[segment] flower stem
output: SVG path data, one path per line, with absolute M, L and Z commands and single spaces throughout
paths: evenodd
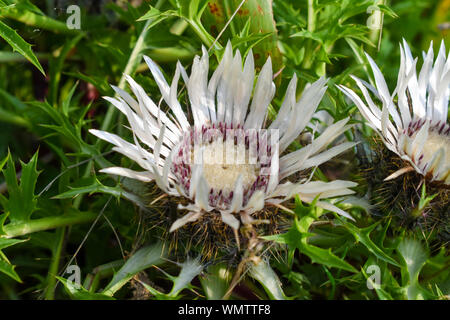
M 84 223 L 92 221 L 97 217 L 97 214 L 92 213 L 81 213 L 73 214 L 73 213 L 60 216 L 49 217 L 31 220 L 22 223 L 12 224 L 14 225 L 8 224 L 3 227 L 4 234 L 0 236 L 0 238 L 11 238 L 45 230 L 54 229 L 60 227 L 67 226 L 75 224 Z
M 306 48 L 304 60 L 302 65 L 304 69 L 310 69 L 313 63 L 313 40 L 309 39 L 307 40 L 306 41 Z M 307 28 L 308 32 L 313 33 L 315 30 L 315 17 L 314 0 L 308 0 L 308 9 Z
M 315 18 L 314 1 L 316 0 L 308 0 L 308 15 L 307 30 L 310 32 L 314 32 L 315 28 Z
M 373 26 L 369 36 L 370 41 L 375 45 L 376 45 L 376 51 L 379 51 L 380 49 L 382 34 L 384 15 L 381 11 L 377 10 L 374 10 L 371 17 L 373 19 L 378 23 L 377 25 Z M 375 5 L 381 5 L 385 4 L 385 0 L 379 0 L 375 2 Z M 369 48 L 369 50 L 372 49 L 373 48 Z
M 61 228 L 57 229 L 56 234 L 57 238 L 57 242 L 53 248 L 52 253 L 52 258 L 47 278 L 47 288 L 45 292 L 45 300 L 53 300 L 56 286 L 55 286 L 57 279 L 55 276 L 58 275 L 60 260 L 64 242 L 66 231 L 66 227 Z
M 1 11 L 0 17 L 4 17 L 18 21 L 23 23 L 29 26 L 46 30 L 59 34 L 72 35 L 81 33 L 82 31 L 75 29 L 69 29 L 67 25 L 64 22 L 50 18 L 46 16 L 34 13 L 29 10 L 17 9 L 17 6 L 12 6 L 8 8 L 2 8 L 2 13 Z

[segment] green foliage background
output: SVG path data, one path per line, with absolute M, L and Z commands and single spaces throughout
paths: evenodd
M 0 299 L 168 299 L 221 298 L 227 290 L 235 270 L 224 263 L 204 264 L 195 259 L 196 249 L 183 257 L 173 256 L 154 237 L 159 234 L 147 220 L 147 204 L 156 198 L 146 187 L 128 180 L 117 181 L 96 171 L 112 164 L 133 167 L 132 161 L 110 152 L 110 147 L 86 132 L 91 128 L 102 128 L 130 138 L 124 119 L 100 96 L 115 95 L 109 84 L 125 88 L 124 73 L 132 75 L 156 102 L 161 96 L 142 59 L 144 53 L 159 63 L 168 79 L 173 75 L 177 59 L 187 67 L 203 45 L 210 49 L 211 68 L 215 68 L 228 40 L 244 54 L 253 49 L 257 68 L 261 66 L 269 55 L 273 59 L 274 71 L 281 71 L 276 79 L 277 93 L 270 110 L 273 117 L 281 104 L 289 80 L 295 72 L 300 80 L 299 94 L 306 83 L 325 75 L 329 78 L 329 89 L 319 108 L 328 111 L 337 121 L 350 115 L 357 119 L 357 111 L 336 88 L 334 84 L 353 86 L 350 73 L 370 80 L 364 50 L 373 56 L 381 67 L 390 87 L 394 89 L 399 65 L 399 42 L 406 38 L 415 56 L 420 56 L 433 39 L 436 53 L 441 40 L 450 48 L 449 30 L 443 27 L 450 19 L 450 0 L 434 0 L 308 0 L 294 1 L 246 0 L 229 23 L 241 0 L 85 1 L 74 1 L 81 9 L 81 30 L 70 30 L 66 25 L 68 1 L 0 0 L 0 95 L 0 167 L 3 173 L 0 188 Z M 342 204 L 358 221 L 349 222 L 312 206 L 303 206 L 297 198 L 293 215 L 285 213 L 291 223 L 285 233 L 264 237 L 273 245 L 261 263 L 249 269 L 232 298 L 314 299 L 448 299 L 450 288 L 448 245 L 448 219 L 440 226 L 447 238 L 437 237 L 435 230 L 417 225 L 412 229 L 399 221 L 396 213 L 349 204 Z M 337 166 L 316 171 L 315 178 L 325 180 L 339 177 L 360 182 L 359 196 L 364 197 L 368 186 L 355 162 L 343 157 L 347 167 Z M 366 284 L 371 264 L 380 267 L 381 286 L 371 290 Z M 81 288 L 66 280 L 71 274 L 65 272 L 68 264 L 81 267 Z M 366 128 L 362 133 L 367 141 L 372 140 L 372 133 Z M 373 12 L 382 12 L 383 20 L 374 20 Z M 368 22 L 379 23 L 379 29 L 367 28 Z M 179 99 L 186 101 L 184 92 Z

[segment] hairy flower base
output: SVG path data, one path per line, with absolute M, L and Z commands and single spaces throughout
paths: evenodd
M 393 217 L 393 223 L 409 229 L 419 229 L 423 231 L 431 232 L 435 233 L 440 244 L 436 243 L 436 247 L 441 247 L 441 245 L 448 245 L 450 240 L 450 234 L 448 228 L 450 224 L 450 188 L 441 182 L 424 180 L 424 176 L 414 170 L 406 173 L 395 179 L 385 181 L 385 177 L 395 172 L 404 167 L 405 161 L 395 153 L 387 149 L 379 137 L 370 145 L 374 153 L 370 162 L 362 160 L 361 172 L 363 177 L 371 187 L 370 196 L 370 202 L 373 206 L 373 214 L 377 216 L 386 216 Z M 424 183 L 426 184 L 426 192 L 429 196 L 436 195 L 434 199 L 430 202 L 419 217 L 413 217 L 411 214 L 418 205 L 420 200 L 420 190 L 416 188 Z
M 233 228 L 225 227 L 220 213 L 216 211 L 206 212 L 193 222 L 184 225 L 173 232 L 169 232 L 169 229 L 176 219 L 185 215 L 185 212 L 176 209 L 176 203 L 188 204 L 188 199 L 183 200 L 177 197 L 165 197 L 156 203 L 152 204 L 148 215 L 145 215 L 144 224 L 152 228 L 157 224 L 160 231 L 159 236 L 167 242 L 169 251 L 172 256 L 176 256 L 185 257 L 187 253 L 191 254 L 195 252 L 204 260 L 209 262 L 218 261 L 226 261 L 229 266 L 237 266 L 250 242 L 257 242 L 262 246 L 264 242 L 258 237 L 266 235 L 272 235 L 285 232 L 288 230 L 292 222 L 289 216 L 276 207 L 265 207 L 264 209 L 254 213 L 253 217 L 262 223 L 257 224 L 243 225 L 239 230 L 239 236 L 237 238 Z M 293 201 L 285 204 L 288 208 L 292 209 Z
M 228 209 L 232 203 L 235 187 L 239 178 L 242 178 L 243 194 L 243 205 L 245 206 L 255 191 L 260 190 L 266 192 L 269 179 L 272 154 L 272 146 L 268 141 L 267 131 L 263 130 L 244 129 L 239 125 L 235 126 L 220 122 L 218 125 L 204 126 L 198 129 L 194 128 L 185 133 L 179 145 L 175 148 L 177 156 L 173 157 L 171 171 L 177 179 L 178 185 L 182 186 L 185 193 L 189 194 L 193 170 L 193 166 L 202 166 L 201 171 L 209 187 L 209 206 L 223 210 Z

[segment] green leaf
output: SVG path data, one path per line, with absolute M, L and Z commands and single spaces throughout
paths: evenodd
M 49 100 L 52 105 L 55 105 L 57 101 L 57 95 L 58 87 L 60 80 L 61 76 L 61 72 L 63 68 L 65 59 L 69 53 L 76 45 L 80 41 L 85 34 L 82 33 L 75 37 L 72 37 L 66 41 L 66 42 L 59 52 L 58 56 L 56 58 L 52 58 L 49 62 L 50 68 L 50 74 L 49 95 L 48 93 Z M 63 101 L 64 105 L 68 99 L 70 103 L 70 96 Z M 67 116 L 66 110 L 63 106 L 63 113 Z
M 1 0 L 0 1 L 0 7 L 4 9 L 7 8 L 14 6 L 14 4 L 8 4 L 4 2 Z
M 15 266 L 12 265 L 6 261 L 2 260 L 1 256 L 0 258 L 0 271 L 18 282 L 22 283 L 22 281 L 19 276 L 15 271 Z
M 378 259 L 374 256 L 369 256 L 365 264 L 361 269 L 361 272 L 367 281 L 371 282 L 373 288 L 381 300 L 392 300 L 405 299 L 406 297 L 403 291 L 404 291 L 394 277 L 388 263 L 382 260 Z M 374 269 L 371 270 L 368 268 L 374 266 L 378 267 L 380 271 L 380 283 L 374 283 L 370 277 L 367 273 L 369 269 L 372 276 Z
M 102 193 L 112 195 L 118 199 L 122 197 L 136 204 L 141 207 L 145 207 L 145 202 L 140 195 L 135 194 L 124 190 L 120 185 L 113 187 L 103 185 L 97 178 L 98 177 L 94 176 L 89 179 L 89 184 L 85 186 L 77 187 L 69 187 L 69 190 L 51 198 L 54 199 L 63 199 L 74 198 L 82 194 L 86 194 L 86 193 L 90 195 L 96 193 Z M 124 183 L 127 181 L 125 179 Z
M 22 55 L 29 61 L 45 76 L 45 73 L 41 65 L 31 49 L 31 45 L 24 40 L 23 38 L 18 35 L 16 31 L 12 29 L 1 21 L 0 22 L 0 35 L 6 42 L 10 44 L 13 49 L 18 52 Z
M 372 282 L 372 286 L 376 292 L 380 300 L 394 300 L 392 296 L 385 290 L 379 286 L 375 283 Z M 370 281 L 370 278 L 365 271 L 364 268 L 361 271 L 365 278 L 369 281 Z
M 144 286 L 144 288 L 152 294 L 158 300 L 166 300 L 168 299 L 167 295 L 155 289 L 149 285 L 144 282 L 137 279 L 137 280 L 140 284 Z
M 78 82 L 76 82 L 69 92 L 67 97 L 64 100 L 62 104 L 62 110 L 63 114 L 67 117 L 69 116 L 69 109 L 72 98 L 75 91 L 78 85 Z
M 74 126 L 71 122 L 68 116 L 67 116 L 61 112 L 56 108 L 50 105 L 47 101 L 43 102 L 38 101 L 34 101 L 29 103 L 30 106 L 36 107 L 45 112 L 54 122 L 50 124 L 40 124 L 41 127 L 44 127 L 55 131 L 65 138 L 72 145 L 75 150 L 79 150 L 84 143 L 79 134 Z
M 12 108 L 13 106 L 14 111 L 18 112 L 22 112 L 27 108 L 26 104 L 21 101 L 15 97 L 15 96 L 0 88 L 0 97 L 2 97 Z
M 0 250 L 14 245 L 20 243 L 27 241 L 27 239 L 10 239 L 0 238 Z
M 104 185 L 95 177 L 92 178 L 93 181 L 88 185 L 80 187 L 74 187 L 67 191 L 53 197 L 53 199 L 62 199 L 73 198 L 79 195 L 88 193 L 90 195 L 94 193 L 99 193 L 99 192 L 113 195 L 117 198 L 121 196 L 123 191 L 120 187 L 109 187 Z
M 0 171 L 3 170 L 4 165 L 5 165 L 8 160 L 8 159 L 10 156 L 9 152 L 8 155 L 1 161 L 0 162 Z
M 200 278 L 200 281 L 206 296 L 207 300 L 220 300 L 226 293 L 229 286 L 229 282 L 231 281 L 231 274 L 229 270 L 227 265 L 223 264 L 214 264 L 216 265 L 211 265 L 207 268 L 208 273 Z
M 273 270 L 268 262 L 263 260 L 258 263 L 251 263 L 249 271 L 250 276 L 259 282 L 264 288 L 267 294 L 269 295 L 270 299 L 277 300 L 286 300 L 287 298 L 283 291 L 281 287 L 281 283 L 277 275 Z
M 140 17 L 137 21 L 141 21 L 152 20 L 146 25 L 147 30 L 158 24 L 168 18 L 173 17 L 179 17 L 179 14 L 174 10 L 169 10 L 162 12 L 157 9 L 153 7 L 151 7 L 151 8 L 147 13 Z
M 385 13 L 391 17 L 394 18 L 398 18 L 399 16 L 389 7 L 385 5 L 379 4 L 378 3 L 378 8 L 384 13 Z
M 196 34 L 208 48 L 214 43 L 214 37 L 206 30 L 201 21 L 201 17 L 206 8 L 209 2 L 205 0 L 177 0 L 176 4 L 179 10 L 178 15 L 186 20 Z M 217 41 L 215 45 L 216 49 L 221 49 L 221 46 Z
M 30 123 L 24 118 L 11 112 L 5 110 L 0 108 L 0 121 L 7 122 L 12 124 L 29 128 L 31 127 Z
M 189 259 L 180 265 L 182 268 L 178 276 L 174 279 L 174 283 L 172 289 L 168 295 L 168 296 L 172 297 L 176 297 L 180 291 L 188 287 L 193 278 L 200 274 L 203 269 L 203 265 L 199 261 L 199 259 Z
M 161 11 L 151 6 L 150 5 L 150 10 L 138 19 L 136 20 L 139 21 L 144 21 L 146 20 L 158 18 L 161 14 Z
M 77 286 L 71 281 L 67 281 L 67 279 L 60 277 L 56 277 L 64 286 L 66 291 L 72 299 L 77 300 L 116 300 L 112 297 L 104 294 L 98 293 L 94 293 L 90 292 L 81 286 Z
M 37 28 L 51 31 L 56 33 L 60 33 L 70 35 L 74 35 L 79 33 L 82 31 L 75 29 L 69 29 L 66 23 L 49 17 L 43 14 L 43 13 L 38 7 L 27 0 L 22 0 L 20 1 L 14 1 L 14 5 L 2 10 L 2 16 L 19 21 L 29 26 Z
M 43 15 L 43 13 L 37 6 L 33 4 L 28 0 L 24 0 L 18 1 L 16 0 L 12 0 L 12 4 L 7 8 L 15 9 L 19 8 L 36 13 L 36 14 Z M 10 2 L 11 4 L 11 0 L 6 0 L 6 2 Z
M 417 218 L 421 215 L 424 210 L 435 197 L 439 195 L 438 193 L 435 194 L 431 196 L 427 196 L 426 191 L 426 187 L 424 183 L 422 186 L 421 192 L 421 196 L 418 204 L 417 207 L 412 210 L 411 215 L 412 217 Z
M 8 122 L 17 125 L 29 128 L 31 127 L 31 123 L 29 121 L 26 117 L 24 110 L 26 109 L 26 105 L 14 96 L 10 94 L 4 90 L 0 88 L 0 97 L 4 100 L 2 104 L 2 108 L 0 108 L 0 121 Z
M 329 267 L 333 267 L 353 272 L 358 272 L 354 267 L 331 252 L 331 248 L 325 249 L 312 245 L 307 242 L 308 238 L 315 234 L 309 233 L 309 229 L 312 223 L 317 220 L 322 213 L 320 208 L 315 207 L 315 202 L 317 199 L 309 206 L 304 206 L 298 197 L 296 197 L 296 206 L 294 210 L 297 216 L 294 218 L 294 222 L 289 231 L 283 234 L 271 236 L 266 236 L 262 238 L 280 243 L 287 244 L 292 248 L 297 248 L 299 252 L 308 256 L 313 262 L 325 265 Z
M 368 227 L 364 228 L 360 228 L 350 223 L 345 221 L 337 216 L 337 217 L 342 225 L 355 237 L 356 241 L 360 242 L 373 254 L 378 258 L 391 264 L 398 267 L 401 267 L 399 263 L 387 254 L 378 246 L 370 239 L 370 234 L 380 222 L 375 223 Z
M 308 256 L 313 262 L 325 265 L 329 267 L 333 267 L 345 270 L 352 272 L 358 272 L 354 267 L 342 259 L 338 257 L 332 253 L 330 248 L 326 249 L 320 248 L 306 243 L 306 239 L 302 239 L 301 244 L 299 247 L 299 251 L 304 254 Z
M 291 37 L 299 37 L 311 39 L 318 42 L 318 43 L 323 44 L 323 41 L 321 35 L 317 34 L 311 32 L 306 30 L 303 30 L 301 31 L 291 35 Z
M 101 77 L 96 76 L 92 75 L 85 75 L 78 71 L 79 72 L 64 72 L 64 74 L 81 80 L 90 83 L 96 87 L 96 89 L 98 89 L 101 94 L 108 95 L 112 94 L 112 90 L 107 81 L 107 80 Z M 137 65 L 140 61 L 140 59 L 138 63 L 137 59 L 136 61 L 134 61 Z
M 10 239 L 0 238 L 0 272 L 1 272 L 7 275 L 13 279 L 19 282 L 23 282 L 22 281 L 19 276 L 15 271 L 15 266 L 10 263 L 10 262 L 1 250 L 8 247 L 27 241 L 28 239 L 21 240 L 19 239 Z
M 154 265 L 161 263 L 165 254 L 164 249 L 162 243 L 157 243 L 157 244 L 149 246 L 139 249 L 136 253 L 131 256 L 120 270 L 116 273 L 111 281 L 107 286 L 102 293 L 106 295 L 111 296 L 124 285 L 133 277 L 138 273 Z
M 4 229 L 4 226 L 7 216 L 8 218 L 9 212 L 6 212 L 0 215 L 0 236 L 5 235 L 6 233 Z M 4 195 L 0 195 L 0 199 L 3 206 L 6 206 L 2 203 L 7 203 L 7 199 L 2 196 Z
M 9 218 L 12 223 L 26 222 L 30 219 L 31 215 L 36 209 L 37 198 L 34 193 L 37 180 L 39 173 L 36 169 L 38 156 L 38 152 L 36 152 L 28 163 L 28 164 L 21 162 L 22 172 L 19 186 L 16 176 L 16 171 L 14 163 L 11 156 L 8 157 L 7 164 L 7 168 L 3 170 L 8 190 L 8 201 L 4 204 L 5 210 L 9 212 Z
M 419 274 L 421 270 L 425 264 L 427 260 L 427 254 L 421 243 L 419 241 L 412 239 L 403 239 L 400 243 L 397 249 L 401 255 L 403 259 L 406 266 L 408 278 L 408 282 L 405 284 L 407 293 L 408 299 L 423 299 L 428 295 L 423 288 L 419 285 Z

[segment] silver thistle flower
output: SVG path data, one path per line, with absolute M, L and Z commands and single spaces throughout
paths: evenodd
M 397 171 L 385 179 L 393 179 L 406 172 L 414 170 L 426 177 L 431 181 L 438 181 L 450 186 L 450 126 L 447 121 L 448 107 L 450 91 L 450 60 L 447 56 L 443 41 L 435 62 L 432 43 L 427 53 L 423 52 L 424 62 L 419 74 L 416 71 L 417 58 L 413 58 L 408 44 L 403 39 L 403 47 L 400 43 L 401 60 L 396 89 L 391 95 L 381 71 L 369 55 L 367 57 L 374 73 L 376 88 L 352 75 L 365 99 L 367 104 L 351 89 L 341 86 L 340 88 L 356 105 L 364 117 L 369 121 L 369 125 L 380 134 L 386 147 L 397 154 L 411 165 Z M 382 103 L 381 111 L 373 101 L 367 89 L 371 91 Z
M 209 64 L 207 51 L 203 47 L 203 56 L 194 58 L 190 77 L 178 62 L 172 84 L 168 84 L 156 64 L 149 57 L 144 57 L 155 79 L 164 100 L 170 108 L 171 114 L 164 114 L 131 77 L 126 78 L 137 100 L 118 87 L 113 87 L 120 98 L 104 97 L 128 117 L 134 137 L 134 143 L 128 142 L 116 135 L 105 131 L 89 130 L 92 134 L 115 145 L 114 150 L 132 159 L 145 170 L 139 172 L 119 167 L 105 168 L 102 172 L 148 182 L 153 181 L 168 195 L 187 198 L 191 203 L 186 206 L 179 205 L 179 209 L 185 209 L 189 212 L 174 222 L 170 231 L 196 220 L 206 212 L 214 211 L 221 215 L 222 221 L 237 231 L 241 222 L 247 224 L 254 222 L 252 214 L 264 208 L 266 204 L 278 205 L 298 193 L 304 202 L 311 202 L 318 196 L 317 206 L 333 211 L 350 218 L 350 214 L 321 199 L 342 196 L 354 193 L 349 188 L 356 186 L 353 182 L 339 180 L 328 182 L 306 180 L 291 182 L 287 178 L 300 171 L 318 166 L 355 145 L 351 142 L 346 142 L 326 150 L 327 146 L 338 136 L 348 129 L 348 118 L 329 126 L 320 136 L 305 147 L 279 157 L 306 127 L 326 91 L 326 79 L 322 78 L 305 88 L 300 100 L 296 101 L 296 75 L 290 81 L 285 98 L 277 117 L 267 129 L 263 128 L 267 114 L 268 107 L 275 93 L 271 61 L 267 60 L 260 73 L 254 89 L 255 75 L 253 55 L 250 50 L 243 67 L 240 52 L 234 54 L 229 42 L 219 65 L 208 81 Z M 177 98 L 177 87 L 180 74 L 185 81 L 194 124 L 190 124 Z

